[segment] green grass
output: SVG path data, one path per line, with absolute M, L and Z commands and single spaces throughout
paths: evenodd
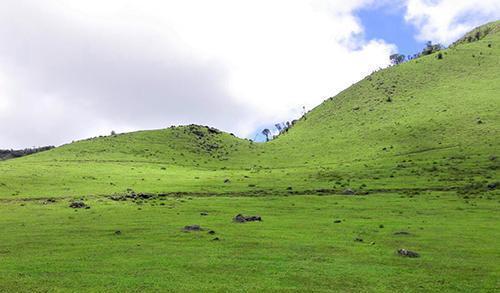
M 184 126 L 88 139 L 22 158 L 0 162 L 0 291 L 137 291 L 324 291 L 361 292 L 365 291 L 422 292 L 437 291 L 492 292 L 499 290 L 499 192 L 492 184 L 500 181 L 500 22 L 495 22 L 469 33 L 480 38 L 469 41 L 467 36 L 443 52 L 443 60 L 434 54 L 376 72 L 310 111 L 287 132 L 269 143 L 255 143 L 201 126 Z M 109 200 L 108 195 L 133 193 L 160 194 L 164 197 L 139 203 Z M 263 215 L 264 223 L 233 224 L 230 219 L 239 212 Z M 181 232 L 182 226 L 196 224 L 216 230 L 217 234 Z M 81 197 L 93 208 L 86 210 L 74 210 L 68 207 L 70 199 Z M 398 247 L 421 252 L 422 258 L 410 259 L 396 255 Z M 355 190 L 356 196 L 342 196 L 347 189 Z M 410 235 L 393 235 L 397 231 L 409 231 Z M 362 243 L 353 241 L 358 237 L 365 239 Z M 205 217 L 199 216 L 202 211 L 210 213 Z M 57 201 L 45 204 L 49 197 Z M 210 241 L 217 235 L 221 241 Z
M 484 194 L 467 200 L 453 194 L 433 192 L 414 196 L 391 194 L 364 196 L 313 196 L 177 198 L 170 197 L 137 203 L 88 197 L 89 210 L 75 210 L 68 207 L 68 197 L 45 205 L 43 200 L 21 201 L 4 201 L 0 206 L 1 233 L 0 238 L 0 291 L 108 291 L 137 291 L 146 290 L 262 292 L 277 291 L 355 292 L 366 291 L 435 291 L 492 292 L 499 288 L 498 247 L 500 212 L 498 199 L 492 194 Z M 231 218 L 240 213 L 261 215 L 264 222 L 233 223 Z M 183 226 L 197 224 L 216 231 L 215 235 L 202 232 L 181 232 Z M 400 247 L 420 252 L 421 258 L 412 259 L 398 256 L 396 252 Z M 407 231 L 411 235 L 393 235 L 399 231 Z M 362 238 L 364 242 L 355 242 L 354 238 Z M 207 212 L 209 216 L 201 216 L 199 212 Z M 114 235 L 118 229 L 123 234 Z M 211 241 L 218 236 L 221 241 Z

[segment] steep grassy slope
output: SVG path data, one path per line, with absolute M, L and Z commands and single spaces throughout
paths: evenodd
M 131 189 L 144 192 L 190 192 L 207 194 L 242 193 L 250 194 L 269 193 L 287 193 L 295 191 L 340 192 L 348 188 L 361 192 L 394 189 L 448 189 L 461 188 L 468 185 L 485 188 L 487 184 L 498 180 L 500 160 L 496 159 L 500 142 L 500 31 L 500 23 L 496 22 L 473 31 L 451 48 L 443 51 L 440 59 L 434 54 L 376 72 L 320 105 L 305 116 L 287 133 L 270 143 L 258 144 L 204 127 L 190 126 L 132 133 L 87 140 L 63 146 L 51 151 L 28 157 L 0 163 L 0 196 L 41 196 L 122 193 Z M 470 35 L 476 36 L 479 30 L 479 37 L 471 39 Z
M 407 186 L 441 186 L 461 184 L 474 177 L 486 178 L 498 175 L 498 162 L 494 162 L 500 142 L 500 35 L 497 30 L 490 29 L 491 34 L 483 36 L 479 41 L 460 44 L 442 52 L 442 59 L 438 59 L 438 54 L 433 54 L 371 74 L 363 80 L 313 110 L 287 134 L 269 144 L 269 149 L 277 158 L 273 164 L 285 166 L 292 162 L 298 166 L 321 166 L 337 172 L 354 171 L 366 180 L 370 177 L 377 177 L 388 182 L 371 184 L 391 186 L 390 182 L 407 176 Z M 500 22 L 487 26 L 500 28 Z M 418 178 L 425 180 L 411 184 Z

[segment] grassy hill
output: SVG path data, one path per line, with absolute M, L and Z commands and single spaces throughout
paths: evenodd
M 162 291 L 187 292 L 496 292 L 500 286 L 499 248 L 500 228 L 499 168 L 500 122 L 500 22 L 494 22 L 472 31 L 443 52 L 422 57 L 374 73 L 307 113 L 287 133 L 268 143 L 254 143 L 208 127 L 192 125 L 114 135 L 75 142 L 42 153 L 0 162 L 0 292 L 155 292 Z M 236 223 L 231 219 L 239 213 L 262 216 L 262 222 Z M 397 253 L 400 248 L 419 253 L 419 258 L 403 257 Z M 185 225 L 201 225 L 201 231 L 183 231 Z
M 495 22 L 474 30 L 442 53 L 442 60 L 433 54 L 376 72 L 310 111 L 287 133 L 268 143 L 262 144 L 252 143 L 213 129 L 194 125 L 116 135 L 77 142 L 37 155 L 0 163 L 0 196 L 42 196 L 122 193 L 131 189 L 142 192 L 188 192 L 214 194 L 247 194 L 305 192 L 339 193 L 348 188 L 360 192 L 402 189 L 455 189 L 470 185 L 485 185 L 499 175 L 498 145 L 500 141 L 500 99 L 498 95 L 500 91 L 500 42 L 499 23 Z

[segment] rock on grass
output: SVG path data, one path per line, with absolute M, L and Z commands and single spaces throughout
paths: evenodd
M 420 257 L 420 254 L 416 252 L 405 249 L 400 249 L 397 251 L 399 255 L 405 257 L 416 258 Z
M 240 223 L 256 221 L 262 221 L 262 218 L 259 216 L 258 215 L 254 216 L 245 216 L 241 214 L 237 214 L 233 219 L 234 222 Z
M 69 206 L 70 208 L 74 208 L 76 209 L 83 208 L 88 209 L 91 207 L 87 205 L 84 202 L 80 201 L 73 201 L 75 202 L 71 202 Z
M 201 231 L 204 229 L 202 228 L 198 225 L 188 225 L 183 228 L 183 231 L 187 232 L 194 231 Z

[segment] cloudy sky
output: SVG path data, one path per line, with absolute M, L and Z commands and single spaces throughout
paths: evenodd
M 299 116 L 303 105 L 310 110 L 326 98 L 334 95 L 372 71 L 388 65 L 388 56 L 394 52 L 409 54 L 417 52 L 427 40 L 448 44 L 475 26 L 500 18 L 500 1 L 492 0 L 209 0 L 0 0 L 0 148 L 20 148 L 45 145 L 59 145 L 74 140 L 109 133 L 112 129 L 118 132 L 162 128 L 175 124 L 195 123 L 214 126 L 242 137 L 252 137 L 258 128 Z

